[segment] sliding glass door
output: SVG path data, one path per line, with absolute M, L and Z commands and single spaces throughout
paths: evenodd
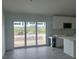
M 38 45 L 45 45 L 46 43 L 46 23 L 44 22 L 37 22 L 37 41 Z
M 18 21 L 14 21 L 13 25 L 14 23 L 14 47 L 20 47 L 25 46 L 25 47 L 29 46 L 33 46 L 46 45 L 46 22 L 26 22 Z
M 27 42 L 26 46 L 35 46 L 36 44 L 36 22 L 26 22 L 26 44 Z
M 25 23 L 23 22 L 18 22 L 16 21 L 13 23 L 14 27 L 14 47 L 18 47 L 25 46 L 25 32 L 24 27 L 25 29 Z

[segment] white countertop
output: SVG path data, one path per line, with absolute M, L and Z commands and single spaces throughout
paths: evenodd
M 75 42 L 76 38 L 76 37 L 58 37 L 63 39 L 74 40 Z
M 51 36 L 47 38 L 51 39 L 54 37 Z
M 57 37 L 62 39 L 66 39 L 76 41 L 76 36 L 75 35 L 71 36 L 59 35 L 54 35 Z

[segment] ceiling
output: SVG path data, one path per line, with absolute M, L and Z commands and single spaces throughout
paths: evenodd
M 2 0 L 3 2 L 2 1 L 3 5 L 3 9 L 6 11 L 13 12 L 22 13 L 35 14 L 49 15 L 68 15 L 75 16 L 76 14 L 76 0 L 31 0 L 33 1 L 29 0 Z

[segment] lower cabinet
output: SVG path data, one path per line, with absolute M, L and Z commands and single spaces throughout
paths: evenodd
M 76 42 L 74 40 L 64 39 L 64 53 L 65 53 L 73 57 L 76 57 Z
M 59 38 L 56 38 L 56 47 L 63 48 L 63 39 Z
M 49 38 L 48 41 L 48 46 L 60 48 L 64 47 L 63 46 L 63 39 L 55 37 L 51 37 L 53 38 Z

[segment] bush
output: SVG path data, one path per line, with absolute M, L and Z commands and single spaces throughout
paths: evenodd
M 17 35 L 23 35 L 25 33 L 24 28 L 20 27 L 15 27 L 14 30 L 14 34 Z M 31 27 L 27 27 L 26 31 L 28 32 L 26 33 L 32 33 L 30 34 L 36 33 L 36 30 L 35 28 Z M 38 28 L 37 30 L 39 31 L 37 31 L 40 35 L 40 33 L 45 33 L 45 29 L 43 28 Z
M 24 29 L 19 27 L 15 27 L 14 30 L 14 34 L 17 35 L 23 35 L 24 33 Z

